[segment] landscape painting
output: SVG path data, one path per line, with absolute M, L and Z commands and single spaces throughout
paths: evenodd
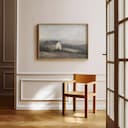
M 56 58 L 60 59 L 67 58 L 78 58 L 76 59 L 83 58 L 88 58 L 88 25 L 86 24 L 39 24 L 38 27 L 38 58 L 48 58 L 46 59 L 52 58 Z

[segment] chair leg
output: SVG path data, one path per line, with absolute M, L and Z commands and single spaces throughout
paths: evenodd
M 85 85 L 85 118 L 87 118 L 88 110 L 88 100 L 87 89 L 87 85 Z
M 62 108 L 62 114 L 65 115 L 66 103 L 66 97 L 63 95 Z
M 95 113 L 96 109 L 96 96 L 93 96 L 93 113 Z M 93 84 L 93 93 L 96 93 L 96 84 Z
M 66 103 L 66 98 L 64 94 L 65 90 L 65 86 L 63 82 L 62 89 L 62 115 L 65 115 Z
M 75 113 L 76 109 L 76 99 L 77 98 L 73 97 L 73 110 Z M 74 83 L 73 86 L 73 91 L 76 91 L 76 83 Z
M 77 98 L 73 97 L 73 110 L 75 113 L 76 109 L 76 99 Z
M 97 112 L 96 111 L 96 96 L 93 96 L 93 113 Z

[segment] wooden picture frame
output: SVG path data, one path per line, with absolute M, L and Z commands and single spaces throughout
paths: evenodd
M 88 57 L 88 24 L 39 24 L 37 25 L 38 35 L 37 39 L 38 45 L 37 55 L 38 59 L 64 59 L 68 58 L 77 59 L 87 59 Z

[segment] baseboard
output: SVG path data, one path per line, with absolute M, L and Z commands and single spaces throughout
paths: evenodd
M 43 103 L 37 103 L 23 104 L 17 105 L 16 110 L 62 110 L 62 103 L 57 102 L 55 103 L 56 102 L 52 103 L 45 102 Z M 96 110 L 106 110 L 106 107 L 105 100 L 98 100 L 100 101 L 96 101 Z M 83 102 L 82 101 L 78 101 L 77 104 L 77 110 L 83 110 L 84 108 Z M 72 103 L 67 103 L 66 108 L 68 110 L 72 110 Z M 92 110 L 92 101 L 90 101 L 88 106 L 89 110 Z

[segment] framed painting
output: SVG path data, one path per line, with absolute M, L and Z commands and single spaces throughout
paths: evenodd
M 38 49 L 37 53 L 38 59 L 50 59 L 54 58 L 58 59 L 71 58 L 77 59 L 82 58 L 88 58 L 88 25 L 86 24 L 38 24 L 38 38 Z

